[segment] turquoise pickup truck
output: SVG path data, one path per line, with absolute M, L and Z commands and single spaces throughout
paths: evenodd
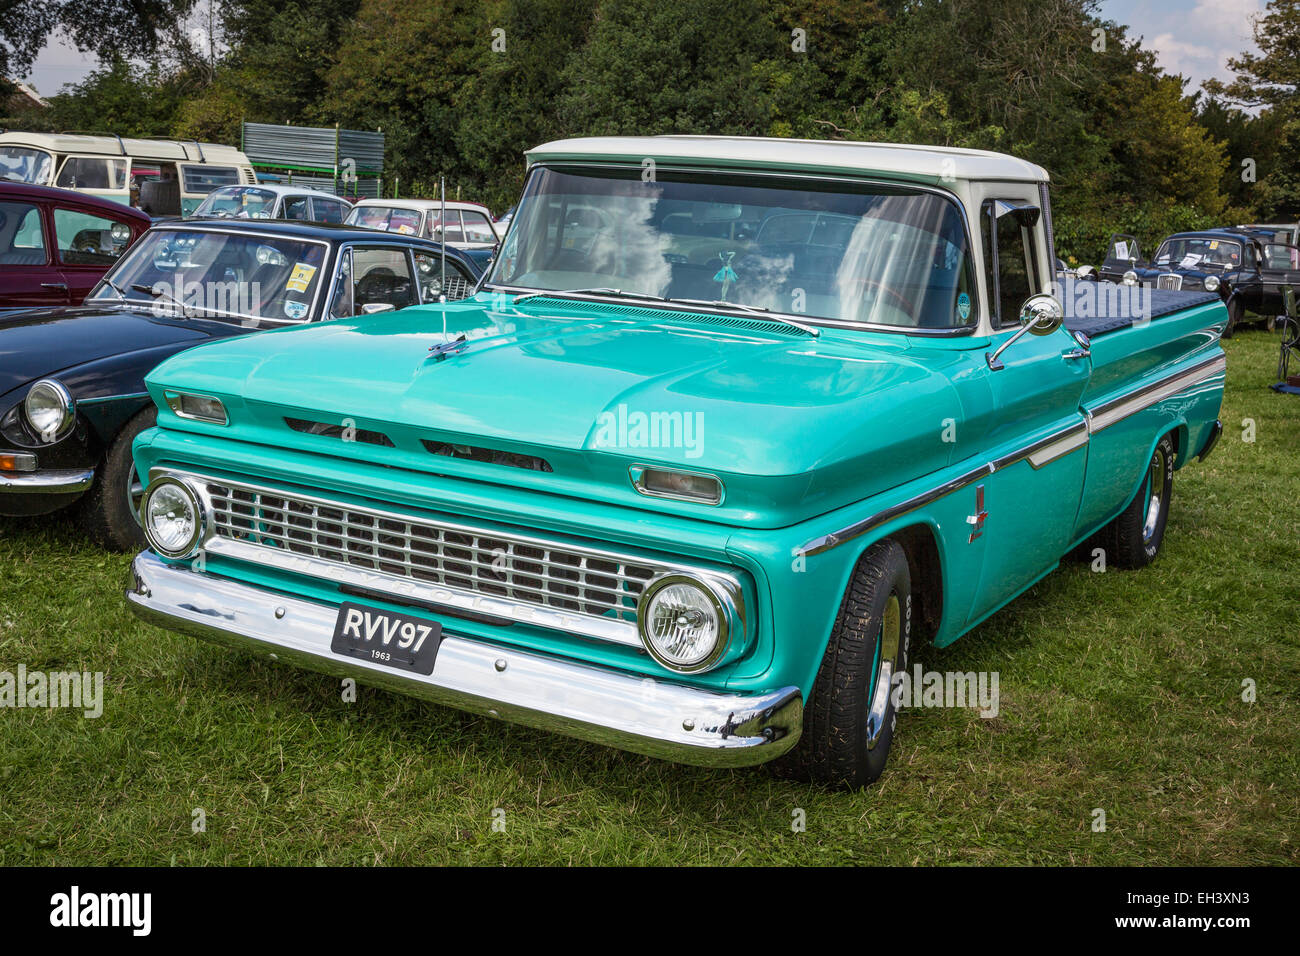
M 448 705 L 684 763 L 733 767 L 769 762 L 789 776 L 856 788 L 882 773 L 895 729 L 899 683 L 918 640 L 947 646 L 1050 572 L 1071 550 L 1100 551 L 1111 567 L 1139 568 L 1155 559 L 1165 532 L 1174 472 L 1215 445 L 1225 370 L 1219 339 L 1228 317 L 1219 297 L 1083 283 L 1066 288 L 1056 274 L 1046 171 L 1015 157 L 976 151 L 834 142 L 672 136 L 566 140 L 532 149 L 521 203 L 492 266 L 470 298 L 216 342 L 173 356 L 146 378 L 158 419 L 134 444 L 137 471 L 149 479 L 139 514 L 151 548 L 135 558 L 127 599 L 137 615 L 160 626 Z

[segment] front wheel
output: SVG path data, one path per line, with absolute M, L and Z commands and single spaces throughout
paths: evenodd
M 1129 506 L 1105 528 L 1102 534 L 1109 561 L 1120 568 L 1135 569 L 1145 567 L 1155 560 L 1161 546 L 1168 519 L 1176 454 L 1172 437 L 1165 434 L 1158 443 L 1148 464 L 1141 488 Z
M 143 492 L 144 483 L 136 471 L 132 453 L 132 442 L 141 432 L 155 424 L 157 410 L 151 406 L 130 419 L 114 439 L 96 476 L 93 486 L 81 501 L 81 518 L 87 533 L 99 545 L 110 550 L 129 552 L 143 549 L 147 545 L 137 518 L 137 511 Z
M 794 749 L 772 765 L 777 775 L 856 789 L 875 781 L 884 770 L 896 724 L 895 677 L 905 671 L 908 662 L 912 621 L 912 593 L 908 560 L 900 544 L 888 539 L 871 546 L 858 562 L 840 608 L 804 714 L 802 737 Z
M 1228 321 L 1221 336 L 1222 339 L 1230 339 L 1233 335 L 1241 321 L 1244 313 L 1244 309 L 1238 300 L 1234 299 L 1227 302 L 1228 317 Z

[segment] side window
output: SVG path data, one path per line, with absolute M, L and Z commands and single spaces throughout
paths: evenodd
M 56 184 L 58 187 L 77 189 L 123 189 L 126 184 L 126 161 L 94 157 L 74 157 L 67 158 L 60 170 Z
M 464 233 L 468 242 L 483 243 L 492 243 L 496 242 L 496 236 L 488 219 L 480 213 L 472 212 L 463 212 Z
M 53 213 L 55 235 L 60 259 L 67 265 L 109 265 L 116 261 L 128 246 L 131 238 L 131 228 L 127 223 L 66 208 L 56 208 Z
M 367 306 L 391 306 L 394 310 L 417 304 L 418 298 L 410 267 L 410 261 L 406 249 L 379 247 L 353 247 L 341 266 L 331 313 L 332 317 L 340 318 L 365 313 Z
M 1036 290 L 1031 230 L 1023 224 L 1017 210 L 1026 208 L 1007 201 L 986 200 L 981 208 L 984 231 L 985 271 L 995 326 L 1006 327 L 1018 324 L 1021 306 Z
M 283 199 L 283 206 L 280 218 L 288 220 L 298 220 L 305 221 L 310 219 L 309 196 L 290 196 Z
M 31 204 L 12 202 L 0 202 L 0 265 L 44 265 L 46 261 L 45 246 L 39 207 Z
M 444 288 L 441 256 L 417 251 L 414 255 L 418 275 L 422 302 L 437 302 Z M 459 265 L 455 260 L 448 258 L 446 262 L 445 281 L 446 296 L 449 301 L 466 298 L 477 283 Z
M 314 210 L 313 219 L 318 222 L 329 223 L 342 223 L 344 219 L 344 205 L 338 201 L 313 198 L 312 202 Z

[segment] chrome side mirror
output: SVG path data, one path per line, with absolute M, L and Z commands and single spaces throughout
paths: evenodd
M 1015 342 L 1028 333 L 1039 336 L 1051 334 L 1059 329 L 1063 323 L 1064 309 L 1059 300 L 1049 294 L 1041 293 L 1032 296 L 1023 304 L 1020 315 L 1021 327 L 1011 336 L 993 353 L 986 353 L 986 359 L 989 369 L 995 371 L 1000 370 L 1004 367 L 1000 360 L 1000 355 Z

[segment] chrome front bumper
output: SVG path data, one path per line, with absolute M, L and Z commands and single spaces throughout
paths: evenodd
M 69 470 L 51 470 L 31 472 L 14 472 L 0 473 L 0 493 L 33 494 L 68 494 L 84 492 L 91 487 L 95 473 L 93 469 L 73 469 Z
M 148 550 L 134 558 L 127 602 L 136 615 L 153 624 L 233 647 L 262 651 L 283 661 L 462 709 L 663 759 L 704 766 L 731 767 L 758 764 L 782 755 L 796 743 L 802 730 L 802 696 L 796 687 L 759 694 L 729 694 L 657 680 L 492 644 L 445 632 L 432 674 L 427 676 L 336 655 L 330 649 L 338 608 L 308 601 L 166 563 Z

